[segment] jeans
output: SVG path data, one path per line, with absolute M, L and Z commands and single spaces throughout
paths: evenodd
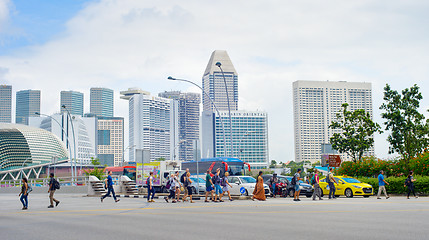
M 414 186 L 409 186 L 408 189 L 407 197 L 409 197 L 411 192 L 412 192 L 415 197 L 416 195 L 414 190 Z
M 330 182 L 329 185 L 330 190 L 329 191 L 329 199 L 334 198 L 335 198 L 335 186 L 333 182 Z
M 276 184 L 274 183 L 272 185 L 273 193 L 274 197 L 276 194 Z
M 102 197 L 102 199 L 107 198 L 105 197 L 110 196 L 110 193 L 112 193 L 112 195 L 115 201 L 117 200 L 116 198 L 116 194 L 115 194 L 113 186 L 109 186 L 108 188 L 108 192 Z
M 50 197 L 50 205 L 53 206 L 53 202 L 55 201 L 56 203 L 60 202 L 58 200 L 54 198 L 54 194 L 56 190 L 50 190 L 49 199 Z
M 316 198 L 316 196 L 320 198 L 318 199 L 321 199 L 321 190 L 318 183 L 315 183 L 314 186 L 314 191 L 312 197 L 314 201 Z
M 223 192 L 220 185 L 216 184 L 215 185 L 215 194 L 218 195 L 223 193 Z
M 385 186 L 379 186 L 378 195 L 377 193 L 377 198 L 380 198 L 380 196 L 382 192 L 383 191 L 386 198 L 388 197 L 387 194 L 387 192 Z
M 27 208 L 28 206 L 28 194 L 26 195 L 22 194 L 20 198 L 20 200 L 22 203 L 24 208 Z
M 149 186 L 148 188 L 148 193 L 147 200 L 148 200 L 152 199 L 152 201 L 155 195 L 155 191 L 154 187 L 150 188 Z M 152 193 L 152 197 L 150 199 L 150 197 Z

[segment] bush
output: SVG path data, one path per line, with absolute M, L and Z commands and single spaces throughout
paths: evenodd
M 403 177 L 389 177 L 385 179 L 389 184 L 390 185 L 386 185 L 386 189 L 389 195 L 390 194 L 406 194 L 407 192 L 407 187 L 404 187 L 404 185 L 406 177 L 402 176 Z M 429 194 L 429 176 L 416 176 L 414 177 L 417 181 L 414 184 L 416 193 L 423 194 Z M 360 177 L 362 178 L 357 178 L 362 182 L 367 183 L 373 186 L 374 190 L 374 193 L 377 194 L 379 185 L 378 184 L 378 179 L 376 178 L 370 178 Z

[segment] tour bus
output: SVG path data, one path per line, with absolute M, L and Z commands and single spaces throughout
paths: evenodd
M 108 171 L 112 171 L 112 175 L 115 176 L 122 176 L 120 175 L 128 176 L 130 179 L 135 181 L 136 179 L 136 167 L 134 166 L 124 166 L 120 167 L 106 167 L 104 171 L 105 171 L 107 175 Z
M 204 175 L 208 169 L 213 174 L 215 173 L 217 168 L 221 168 L 221 175 L 223 175 L 227 170 L 231 176 L 237 176 L 244 175 L 247 168 L 250 172 L 250 165 L 247 163 L 237 158 L 229 157 L 216 157 L 214 158 L 204 158 L 199 161 L 185 161 L 181 163 L 181 169 L 184 170 L 188 168 L 192 175 Z

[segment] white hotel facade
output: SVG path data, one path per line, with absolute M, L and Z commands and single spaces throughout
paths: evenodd
M 334 131 L 329 128 L 330 124 L 336 120 L 336 114 L 342 110 L 342 104 L 346 103 L 350 104 L 348 110 L 353 111 L 359 109 L 363 109 L 368 112 L 373 116 L 371 83 L 357 82 L 349 82 L 341 81 L 337 82 L 327 81 L 308 81 L 300 80 L 293 83 L 294 126 L 295 152 L 295 161 L 310 161 L 313 163 L 321 160 L 321 144 L 329 143 Z M 371 155 L 375 152 L 372 147 L 365 155 Z M 347 156 L 343 154 L 341 159 L 350 160 Z

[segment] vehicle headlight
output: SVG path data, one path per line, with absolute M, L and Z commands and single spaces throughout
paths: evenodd
M 353 187 L 361 189 L 359 188 L 363 188 L 360 186 L 352 185 Z

